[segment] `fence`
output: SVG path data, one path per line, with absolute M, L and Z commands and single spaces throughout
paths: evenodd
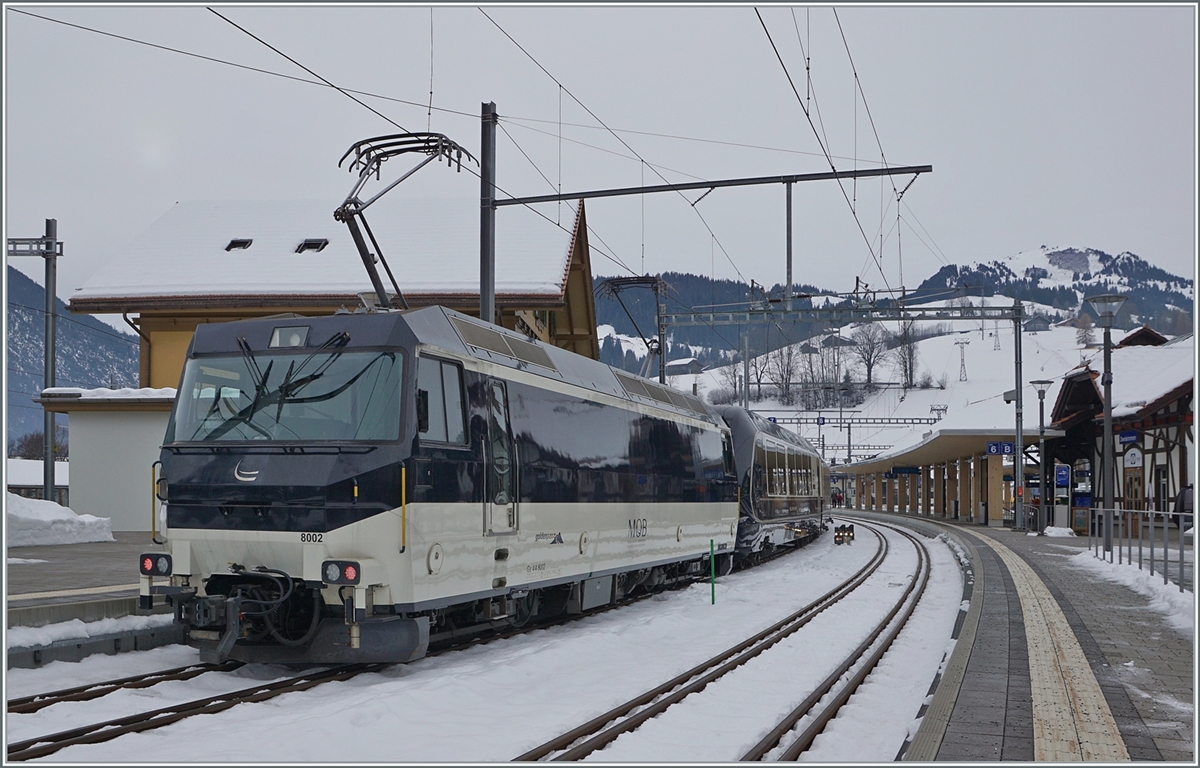
M 1156 573 L 1156 564 L 1163 577 L 1163 584 L 1168 583 L 1170 569 L 1177 565 L 1179 591 L 1184 592 L 1186 582 L 1185 567 L 1188 551 L 1185 540 L 1191 536 L 1192 516 L 1157 511 L 1090 508 L 1088 516 L 1088 546 L 1096 557 L 1120 564 L 1133 564 L 1135 539 L 1137 544 L 1137 566 L 1142 570 L 1147 563 L 1152 576 Z M 1169 535 L 1173 519 L 1178 527 L 1178 544 L 1176 561 L 1171 560 Z M 1111 522 L 1111 548 L 1105 551 L 1105 526 Z M 1191 553 L 1193 560 L 1191 589 L 1194 593 L 1194 546 Z

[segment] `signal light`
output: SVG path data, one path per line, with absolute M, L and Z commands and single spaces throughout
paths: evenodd
M 328 584 L 358 584 L 361 574 L 361 567 L 357 562 L 349 561 L 324 561 L 322 567 L 323 581 Z
M 140 555 L 139 564 L 139 569 L 142 576 L 169 576 L 172 572 L 172 560 L 171 555 L 164 553 L 149 553 Z

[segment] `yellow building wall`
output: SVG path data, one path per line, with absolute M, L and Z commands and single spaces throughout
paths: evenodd
M 153 331 L 149 332 L 150 340 L 149 381 L 147 386 L 154 388 L 177 387 L 186 357 L 187 350 L 195 331 Z

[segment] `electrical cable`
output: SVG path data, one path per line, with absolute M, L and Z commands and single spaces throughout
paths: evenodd
M 629 151 L 645 164 L 645 159 L 616 133 L 602 120 L 567 88 L 490 16 L 483 8 L 479 8 L 480 12 L 548 77 L 554 82 L 572 99 Z M 722 247 L 723 252 L 731 265 L 744 282 L 748 283 L 726 250 Z M 704 225 L 715 238 L 715 234 L 701 214 L 700 218 Z M 655 174 L 665 183 L 670 183 L 662 174 L 655 170 Z M 681 191 L 676 192 L 686 201 L 686 197 Z
M 134 337 L 125 337 L 116 332 L 110 332 L 87 325 L 81 321 L 66 316 L 56 311 L 55 313 L 56 321 L 59 320 L 80 326 L 83 330 L 112 337 L 130 344 L 137 344 L 138 340 Z M 24 309 L 45 315 L 47 311 L 43 308 L 30 306 L 9 301 L 8 306 Z
M 836 172 L 836 168 L 833 163 L 826 146 L 826 142 L 822 141 L 810 114 L 799 94 L 791 75 L 759 11 L 755 7 L 755 12 L 793 92 L 812 129 L 832 171 Z M 857 215 L 853 210 L 853 205 L 848 197 L 842 180 L 838 178 L 838 185 L 847 203 L 851 208 L 853 217 L 864 239 L 886 286 L 890 289 L 890 284 L 879 260 L 867 236 Z
M 272 71 L 146 41 L 60 20 L 11 7 L 5 10 L 88 32 L 202 60 L 307 84 L 328 88 L 334 87 L 327 83 Z M 421 108 L 427 106 L 422 103 L 354 89 L 339 89 L 346 92 Z M 432 105 L 431 110 L 468 117 L 479 117 L 475 114 Z

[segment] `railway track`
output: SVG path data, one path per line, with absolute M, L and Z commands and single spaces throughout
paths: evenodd
M 7 744 L 7 760 L 20 761 L 46 756 L 69 746 L 103 742 L 125 734 L 158 728 L 195 715 L 216 713 L 243 703 L 261 701 L 287 693 L 305 690 L 327 682 L 348 679 L 367 672 L 379 671 L 390 664 L 356 664 L 307 674 L 271 683 L 260 684 L 229 693 L 80 727 L 45 736 Z
M 878 547 L 870 561 L 857 572 L 824 595 L 776 624 L 676 677 L 515 758 L 519 761 L 550 760 L 578 760 L 602 749 L 623 734 L 632 732 L 678 703 L 751 660 L 798 630 L 818 615 L 857 589 L 879 569 L 889 552 L 888 540 L 875 525 L 865 525 L 877 537 Z M 918 564 L 906 589 L 887 615 L 834 671 L 741 759 L 760 760 L 783 746 L 782 759 L 794 759 L 807 748 L 872 670 L 903 627 L 918 602 L 928 580 L 930 559 L 923 543 L 906 532 L 887 526 L 907 538 L 916 548 Z M 805 727 L 798 735 L 792 735 L 801 721 Z M 848 681 L 843 679 L 851 669 L 855 670 Z M 833 691 L 833 697 L 820 706 Z
M 186 680 L 211 672 L 231 671 L 243 666 L 242 662 L 230 660 L 221 664 L 195 664 L 102 682 L 94 683 L 31 696 L 7 700 L 7 713 L 12 714 L 27 714 L 63 702 L 92 700 L 120 690 L 148 688 L 163 682 L 178 680 Z
M 287 693 L 306 690 L 326 682 L 346 680 L 363 673 L 379 671 L 393 665 L 381 663 L 348 665 L 324 669 L 269 683 L 258 684 L 231 692 L 11 743 L 7 745 L 7 760 L 20 761 L 46 756 L 73 745 L 100 743 L 126 734 L 159 728 L 192 716 L 219 712 L 242 703 L 263 701 Z M 59 703 L 89 701 L 123 690 L 146 688 L 173 680 L 186 680 L 211 672 L 231 672 L 243 666 L 242 662 L 230 660 L 221 664 L 197 664 L 101 682 L 9 700 L 7 706 L 8 714 L 29 714 Z M 431 644 L 426 657 L 433 657 L 534 631 L 588 618 L 635 603 L 654 595 L 647 593 L 607 607 L 516 629 L 500 630 L 462 639 L 451 639 Z M 763 561 L 773 560 L 795 550 L 787 549 L 774 553 Z
M 916 536 L 896 526 L 886 526 L 910 541 L 918 554 L 918 566 L 906 589 L 883 620 L 873 630 L 823 682 L 742 757 L 742 761 L 772 759 L 794 761 L 810 747 L 815 739 L 853 695 L 884 655 L 902 630 L 918 604 L 928 583 L 931 566 L 931 559 L 926 545 Z

